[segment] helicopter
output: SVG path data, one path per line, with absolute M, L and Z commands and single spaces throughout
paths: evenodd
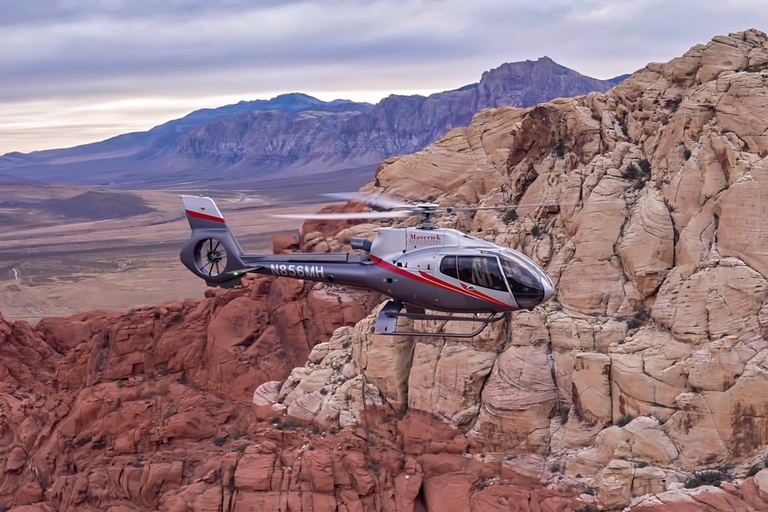
M 470 236 L 456 229 L 435 227 L 430 220 L 434 214 L 510 207 L 441 207 L 434 203 L 409 204 L 381 196 L 375 197 L 358 194 L 345 197 L 390 211 L 301 215 L 274 215 L 282 218 L 329 219 L 391 218 L 421 216 L 421 223 L 416 227 L 379 227 L 376 239 L 351 238 L 350 246 L 361 253 L 322 253 L 248 254 L 243 251 L 211 197 L 180 195 L 192 233 L 180 253 L 181 262 L 208 285 L 229 288 L 239 283 L 244 274 L 254 273 L 331 283 L 369 289 L 390 297 L 378 315 L 375 329 L 378 334 L 389 335 L 434 336 L 439 334 L 416 332 L 397 332 L 397 320 L 401 317 L 422 320 L 462 321 L 480 323 L 479 328 L 472 333 L 439 333 L 440 337 L 471 337 L 477 335 L 489 324 L 501 320 L 509 312 L 533 308 L 550 300 L 555 292 L 553 283 L 543 269 L 521 252 Z M 426 314 L 427 309 L 442 314 Z M 473 316 L 456 316 L 470 312 Z

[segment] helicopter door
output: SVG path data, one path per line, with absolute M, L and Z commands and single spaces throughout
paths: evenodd
M 459 281 L 484 288 L 484 292 L 492 290 L 509 294 L 508 289 L 500 268 L 497 258 L 493 256 L 481 255 L 483 256 L 457 256 L 457 263 Z
M 487 255 L 447 255 L 441 260 L 440 267 L 441 277 L 448 283 L 465 291 L 463 292 L 440 290 L 441 300 L 445 305 L 457 306 L 475 306 L 480 301 L 485 301 L 484 296 L 505 304 L 509 302 L 510 294 L 496 257 Z
M 446 255 L 440 261 L 438 278 L 453 288 L 462 288 L 458 278 L 457 255 Z M 469 297 L 461 293 L 440 287 L 438 294 L 441 304 L 445 308 L 463 308 L 469 306 Z

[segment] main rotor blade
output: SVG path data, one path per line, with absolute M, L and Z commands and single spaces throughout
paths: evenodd
M 521 205 L 507 205 L 505 206 L 495 206 L 473 207 L 446 207 L 445 210 L 446 213 L 450 213 L 470 211 L 486 210 L 490 210 L 511 209 L 519 207 Z
M 406 217 L 416 214 L 409 211 L 391 211 L 387 212 L 353 212 L 331 213 L 301 214 L 273 214 L 272 217 L 279 218 L 299 219 L 336 220 L 365 219 L 390 218 Z
M 328 193 L 324 196 L 350 201 L 356 201 L 376 207 L 388 209 L 412 207 L 413 205 L 408 204 L 398 200 L 383 195 L 375 196 L 373 194 L 355 193 Z
M 613 204 L 625 201 L 617 199 L 604 199 L 604 200 L 568 202 L 555 202 L 533 203 L 523 203 L 498 206 L 459 207 L 446 207 L 445 209 L 446 213 L 451 213 L 468 211 L 487 210 L 503 210 L 523 208 L 534 208 L 554 206 L 571 206 L 591 204 L 601 204 L 599 203 Z

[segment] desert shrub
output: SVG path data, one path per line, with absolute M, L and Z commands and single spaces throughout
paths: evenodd
M 746 476 L 749 477 L 756 475 L 757 473 L 763 469 L 760 464 L 756 464 L 752 466 L 751 466 Z
M 634 181 L 635 183 L 631 190 L 638 190 L 644 187 L 645 184 L 651 176 L 651 168 L 650 164 L 647 160 L 643 159 L 636 166 L 632 161 L 627 165 L 621 175 L 621 177 L 629 181 Z
M 691 151 L 687 148 L 685 148 L 684 151 L 683 155 L 685 160 L 687 161 L 691 156 Z
M 621 175 L 623 179 L 632 180 L 636 180 L 640 178 L 641 174 L 640 170 L 634 163 L 630 162 L 625 168 Z
M 221 446 L 223 446 L 225 442 L 225 438 L 223 437 L 218 436 L 213 439 L 213 444 L 220 447 Z
M 565 144 L 563 140 L 559 139 L 553 146 L 553 150 L 558 158 L 563 158 L 569 149 Z
M 617 426 L 622 427 L 623 427 L 630 423 L 634 418 L 632 415 L 627 414 L 627 415 L 622 416 L 617 422 Z
M 531 232 L 530 232 L 533 237 L 538 238 L 540 237 L 542 233 L 541 229 L 538 225 L 534 225 L 531 229 Z
M 650 316 L 647 310 L 642 310 L 634 315 L 634 317 L 627 321 L 627 325 L 628 329 L 635 329 L 645 324 L 650 317 Z
M 670 109 L 671 113 L 672 114 L 673 114 L 677 111 L 680 104 L 682 100 L 682 98 L 677 98 L 679 99 L 669 99 L 665 101 L 665 107 Z
M 288 430 L 292 431 L 296 430 L 298 426 L 298 422 L 293 419 L 286 419 L 285 421 L 281 421 L 276 424 L 275 428 L 278 430 Z
M 512 208 L 514 209 L 507 210 L 503 217 L 503 221 L 507 224 L 518 220 L 518 215 L 516 209 Z
M 685 483 L 685 487 L 689 489 L 695 488 L 704 485 L 711 485 L 719 487 L 722 481 L 727 478 L 727 471 L 721 469 L 716 470 L 705 470 L 697 473 Z

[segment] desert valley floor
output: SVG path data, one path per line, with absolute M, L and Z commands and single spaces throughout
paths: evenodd
M 22 186 L 4 185 L 0 190 L 0 310 L 6 319 L 35 322 L 43 317 L 57 316 L 95 309 L 123 309 L 192 297 L 201 298 L 206 287 L 179 263 L 178 253 L 190 233 L 178 195 L 182 193 L 201 193 L 196 190 L 136 191 L 95 190 L 91 188 Z M 271 235 L 277 232 L 295 231 L 301 225 L 299 220 L 271 218 L 270 214 L 312 212 L 320 207 L 316 204 L 286 206 L 281 201 L 244 190 L 212 193 L 244 248 L 249 252 L 272 251 Z

